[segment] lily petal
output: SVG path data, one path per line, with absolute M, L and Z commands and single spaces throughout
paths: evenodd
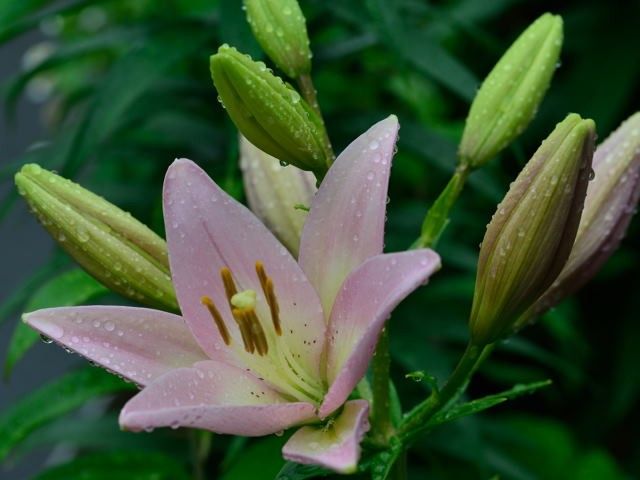
M 369 257 L 382 253 L 387 193 L 390 168 L 399 126 L 397 118 L 392 115 L 372 127 L 348 146 L 338 157 L 327 174 L 312 202 L 311 209 L 304 226 L 301 240 L 299 260 L 302 268 L 320 296 L 327 318 L 336 295 L 346 277 Z
M 195 341 L 181 317 L 168 313 L 151 309 L 113 306 L 84 306 L 80 307 L 65 307 L 40 310 L 23 315 L 23 320 L 44 335 L 111 371 L 121 375 L 140 385 L 145 385 L 173 369 L 192 365 L 207 358 Z
M 348 277 L 338 295 L 332 313 L 329 328 L 329 337 L 327 365 L 327 379 L 331 385 L 319 411 L 320 418 L 324 418 L 338 408 L 347 398 L 357 383 L 364 375 L 376 345 L 380 333 L 391 312 L 405 297 L 422 284 L 440 267 L 440 257 L 429 248 L 398 253 L 379 255 L 368 260 Z
M 366 400 L 353 400 L 345 403 L 344 409 L 330 426 L 306 426 L 299 429 L 288 441 L 283 448 L 283 456 L 288 460 L 304 464 L 314 464 L 328 468 L 340 473 L 353 473 L 356 469 L 360 454 L 360 443 L 365 433 L 369 430 L 368 415 L 369 406 Z
M 206 429 L 217 433 L 250 436 L 267 435 L 313 419 L 315 409 L 312 404 L 301 402 L 289 402 L 257 378 L 241 369 L 216 361 L 200 362 L 192 368 L 180 368 L 167 373 L 149 385 L 129 401 L 121 412 L 119 421 L 122 428 L 135 431 L 148 430 L 158 427 L 190 427 Z
M 202 296 L 209 296 L 217 307 L 231 333 L 232 342 L 240 342 L 240 334 L 231 314 L 220 274 L 222 268 L 229 267 L 239 292 L 250 288 L 258 293 L 256 312 L 264 328 L 271 328 L 271 315 L 256 272 L 256 262 L 262 262 L 267 275 L 272 279 L 279 307 L 284 339 L 292 352 L 307 371 L 318 378 L 321 353 L 324 345 L 325 324 L 318 296 L 295 260 L 288 251 L 249 210 L 224 192 L 194 163 L 188 160 L 176 160 L 168 170 L 164 188 L 164 212 L 172 277 L 181 309 L 196 339 L 208 355 L 214 359 L 229 361 L 228 352 L 209 312 L 201 303 Z

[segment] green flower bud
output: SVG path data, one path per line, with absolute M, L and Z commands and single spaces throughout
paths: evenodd
M 324 127 L 321 119 L 291 86 L 287 85 L 261 62 L 256 62 L 229 46 L 223 45 L 210 61 L 212 77 L 221 101 L 238 130 L 252 143 L 258 148 L 284 162 L 323 176 L 333 159 L 331 153 L 326 148 Z
M 459 160 L 473 168 L 480 167 L 503 149 L 525 129 L 532 119 L 549 85 L 557 64 L 563 40 L 563 23 L 561 17 L 547 13 L 541 16 L 520 35 L 491 71 L 478 91 L 469 111 L 459 150 Z
M 593 153 L 595 126 L 593 120 L 584 120 L 572 113 L 559 124 L 541 145 L 514 182 L 489 223 L 481 247 L 470 324 L 472 341 L 478 345 L 491 343 L 510 332 L 513 325 L 521 314 L 530 307 L 555 280 L 567 260 L 576 235 L 586 193 Z
M 119 209 L 102 198 L 74 183 L 34 164 L 24 166 L 14 178 L 19 192 L 27 202 L 41 223 L 64 250 L 90 274 L 110 289 L 143 304 L 168 310 L 179 310 L 169 272 L 166 243 L 157 235 L 126 212 Z
M 626 121 L 597 148 L 593 158 L 593 180 L 589 183 L 584 208 L 577 235 L 568 260 L 555 282 L 517 322 L 515 329 L 519 329 L 580 288 L 594 276 L 618 247 L 636 210 L 640 194 L 640 113 L 636 113 Z
M 240 136 L 240 164 L 243 174 L 243 181 L 248 203 L 251 209 L 263 222 L 297 258 L 301 233 L 307 214 L 306 208 L 310 206 L 313 196 L 317 190 L 315 179 L 311 173 L 303 171 L 293 166 L 282 167 L 277 159 L 263 152 L 250 143 L 247 139 Z
M 302 75 L 310 73 L 311 67 L 311 54 L 306 27 L 306 22 L 297 0 L 244 0 L 244 6 L 246 10 L 247 19 L 255 36 L 262 48 L 275 64 L 290 78 L 297 78 Z

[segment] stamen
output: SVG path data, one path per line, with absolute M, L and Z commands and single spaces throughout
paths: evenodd
M 267 278 L 263 263 L 261 261 L 257 261 L 255 267 L 261 286 L 264 288 Z
M 279 307 L 275 293 L 274 289 L 274 285 L 272 279 L 268 277 L 266 284 L 266 288 L 265 295 L 269 306 L 273 324 L 277 335 L 282 335 L 282 330 L 279 315 Z
M 220 271 L 226 295 L 229 302 L 231 305 L 231 300 L 233 296 L 237 293 L 237 290 L 233 279 L 230 271 L 227 267 L 223 267 Z
M 218 329 L 221 337 L 226 345 L 230 345 L 231 341 L 231 337 L 222 317 L 219 312 L 211 298 L 207 296 L 201 297 L 201 302 L 208 310 L 213 318 L 214 322 Z
M 255 347 L 248 323 L 243 312 L 236 308 L 232 309 L 232 314 L 239 328 L 243 342 L 245 350 L 249 353 L 254 353 Z
M 278 336 L 282 336 L 282 330 L 279 315 L 279 307 L 275 293 L 272 279 L 267 276 L 263 263 L 259 261 L 257 261 L 255 266 L 257 275 L 259 279 L 266 301 L 269 307 L 274 329 Z
M 269 349 L 266 336 L 264 331 L 254 310 L 244 311 L 245 317 L 248 321 L 249 327 L 252 334 L 252 339 L 255 345 L 259 355 L 263 356 L 267 354 Z

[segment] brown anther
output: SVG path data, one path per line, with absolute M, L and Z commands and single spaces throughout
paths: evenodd
M 231 298 L 237 293 L 237 289 L 230 271 L 227 267 L 223 267 L 220 271 L 220 275 L 221 275 L 226 295 L 229 302 L 231 302 Z
M 273 324 L 277 335 L 282 335 L 282 330 L 279 315 L 279 307 L 275 293 L 274 289 L 274 285 L 272 279 L 268 277 L 266 284 L 266 290 L 265 294 L 269 306 Z
M 223 340 L 226 345 L 230 345 L 231 341 L 231 337 L 222 317 L 219 312 L 211 298 L 207 296 L 201 296 L 201 303 L 206 307 L 213 318 L 215 324 Z
M 269 307 L 274 329 L 278 336 L 282 335 L 282 330 L 279 315 L 279 307 L 275 293 L 273 281 L 267 275 L 262 262 L 258 261 L 256 264 L 256 272 L 258 277 L 267 303 Z
M 267 276 L 264 267 L 263 263 L 261 261 L 257 261 L 255 267 L 260 283 L 264 291 L 264 286 L 267 280 Z
M 251 329 L 245 316 L 245 312 L 241 310 L 233 308 L 232 311 L 233 316 L 237 323 L 240 331 L 244 346 L 245 350 L 249 353 L 254 353 L 255 349 L 255 345 L 253 341 L 253 337 L 251 333 Z
M 254 310 L 245 312 L 245 317 L 248 321 L 249 328 L 252 335 L 252 340 L 254 344 L 259 355 L 263 356 L 268 353 L 268 344 L 266 336 L 264 331 Z

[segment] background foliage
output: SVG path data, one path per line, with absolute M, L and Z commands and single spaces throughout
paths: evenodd
M 640 105 L 640 63 L 636 60 L 640 3 L 588 1 L 544 2 L 465 0 L 434 2 L 414 0 L 301 1 L 308 22 L 314 56 L 314 78 L 331 138 L 338 151 L 373 122 L 396 112 L 402 127 L 391 182 L 386 247 L 390 251 L 406 248 L 416 237 L 426 209 L 446 183 L 455 165 L 455 151 L 469 104 L 480 81 L 517 34 L 548 8 L 564 17 L 566 34 L 561 67 L 533 124 L 514 146 L 472 176 L 439 247 L 445 268 L 397 310 L 391 322 L 394 379 L 407 408 L 428 392 L 428 382 L 405 378 L 406 373 L 422 369 L 442 380 L 464 347 L 478 248 L 488 219 L 512 179 L 541 140 L 571 110 L 596 120 L 601 140 Z M 4 114 L 12 117 L 18 99 L 27 93 L 40 98 L 47 129 L 46 139 L 17 158 L 2 160 L 0 180 L 9 183 L 21 164 L 33 161 L 82 183 L 162 232 L 160 192 L 164 170 L 176 156 L 198 161 L 230 193 L 242 199 L 235 130 L 217 101 L 208 70 L 208 58 L 223 41 L 260 58 L 237 0 L 27 0 L 0 2 L 0 41 L 7 42 L 39 28 L 44 39 L 25 52 L 24 69 L 3 80 Z M 472 398 L 510 388 L 515 383 L 552 378 L 553 386 L 435 430 L 416 445 L 409 459 L 414 478 L 615 479 L 640 476 L 640 368 L 640 325 L 637 321 L 640 253 L 636 220 L 626 240 L 598 277 L 578 295 L 548 314 L 541 324 L 504 343 L 482 369 L 468 391 Z M 51 382 L 0 414 L 0 459 L 8 469 L 30 451 L 63 444 L 75 452 L 71 460 L 40 474 L 39 479 L 77 478 L 144 479 L 188 479 L 198 455 L 187 432 L 166 430 L 144 435 L 119 432 L 115 413 L 133 387 L 88 366 Z M 26 284 L 16 285 L 0 309 L 0 322 L 14 321 L 15 313 L 35 306 L 116 301 L 57 253 Z M 273 478 L 283 465 L 279 450 L 286 437 L 249 440 L 213 436 L 207 468 L 213 479 Z M 8 372 L 35 340 L 18 327 L 6 358 L 7 381 L 20 382 Z M 107 393 L 110 401 L 99 403 L 99 414 L 78 421 L 73 412 L 80 406 Z M 5 218 L 18 199 L 11 188 L 0 203 L 0 218 Z M 307 478 L 314 470 L 283 470 L 281 478 Z

